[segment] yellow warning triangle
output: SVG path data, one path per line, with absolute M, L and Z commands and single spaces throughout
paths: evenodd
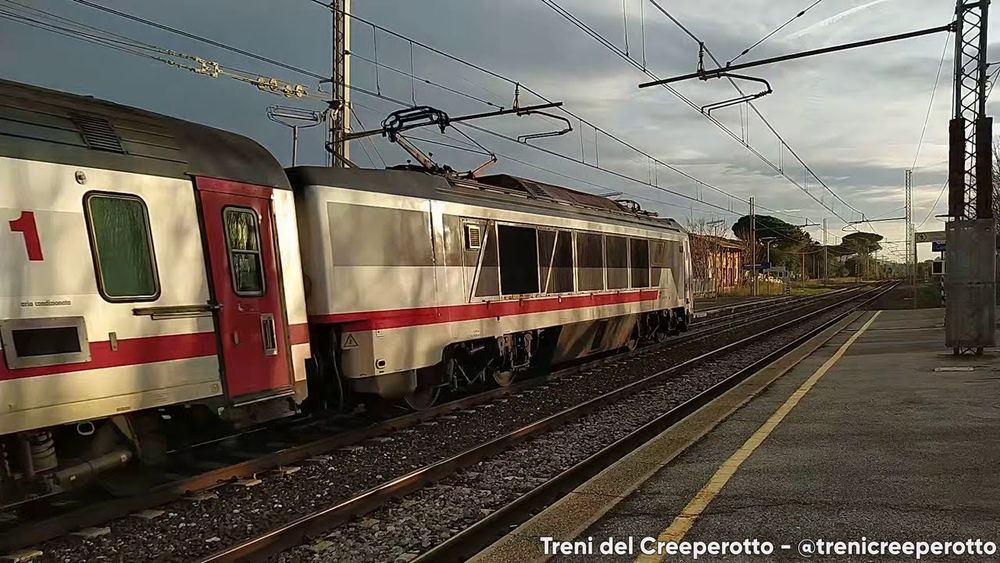
M 343 347 L 344 349 L 357 347 L 358 343 L 352 334 L 348 334 L 344 342 Z

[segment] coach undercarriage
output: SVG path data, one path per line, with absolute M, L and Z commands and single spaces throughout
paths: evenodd
M 141 489 L 145 482 L 141 468 L 157 466 L 166 459 L 168 451 L 179 450 L 205 440 L 229 435 L 236 431 L 286 416 L 296 406 L 290 401 L 274 401 L 232 408 L 224 400 L 210 400 L 185 404 L 14 433 L 0 437 L 0 509 L 97 483 L 113 494 L 129 495 Z
M 414 410 L 426 409 L 435 404 L 443 392 L 461 393 L 495 386 L 504 387 L 527 375 L 544 373 L 551 365 L 562 365 L 594 355 L 619 350 L 634 350 L 641 346 L 661 341 L 687 328 L 687 310 L 681 307 L 517 332 L 493 337 L 480 338 L 449 344 L 441 352 L 442 360 L 437 364 L 422 368 L 363 378 L 343 378 L 339 362 L 329 355 L 317 358 L 315 367 L 321 374 L 309 391 L 315 407 L 320 404 L 318 397 L 325 397 L 321 408 L 350 409 L 359 402 L 370 403 L 400 402 Z M 334 336 L 327 336 L 328 350 L 334 350 L 339 339 Z M 314 341 L 321 341 L 315 334 Z

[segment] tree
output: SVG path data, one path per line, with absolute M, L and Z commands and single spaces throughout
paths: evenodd
M 783 252 L 797 252 L 799 248 L 809 243 L 812 239 L 802 228 L 773 217 L 764 215 L 757 215 L 755 219 L 756 225 L 756 240 L 766 237 L 772 237 L 776 238 L 771 247 Z M 750 216 L 742 216 L 733 226 L 733 231 L 740 240 L 748 241 L 750 237 Z
M 993 215 L 995 223 L 1000 222 L 1000 137 L 995 137 L 993 144 L 992 182 L 993 193 L 992 204 Z M 997 267 L 1000 268 L 1000 262 Z
M 767 247 L 760 239 L 769 237 L 775 239 L 770 242 L 770 263 L 775 266 L 780 265 L 786 267 L 788 271 L 801 273 L 802 267 L 802 256 L 798 253 L 810 251 L 811 237 L 802 228 L 773 217 L 764 215 L 757 215 L 755 219 L 757 248 L 753 249 L 753 262 L 757 262 L 762 259 L 762 249 Z M 750 216 L 743 216 L 733 226 L 734 233 L 743 241 L 750 241 Z
M 881 249 L 879 242 L 885 237 L 874 233 L 856 232 L 843 236 L 840 246 L 845 255 L 851 255 L 844 263 L 851 274 L 861 278 L 868 272 L 872 272 L 872 262 L 870 254 Z
M 856 232 L 844 236 L 840 245 L 846 254 L 868 255 L 881 249 L 879 242 L 885 237 L 874 233 L 860 232 Z

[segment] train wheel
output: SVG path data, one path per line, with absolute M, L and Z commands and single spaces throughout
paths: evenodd
M 503 387 L 509 387 L 512 383 L 514 379 L 514 372 L 507 370 L 492 370 L 493 377 L 498 386 Z
M 156 481 L 147 470 L 147 466 L 142 461 L 92 476 L 97 485 L 109 494 L 116 497 L 126 497 L 139 494 L 149 489 Z M 113 422 L 109 420 L 100 425 L 97 429 L 89 447 L 89 458 L 96 459 L 116 450 L 135 447 Z
M 626 341 L 625 348 L 628 352 L 633 352 L 639 347 L 640 339 L 637 334 L 634 334 Z
M 429 409 L 436 404 L 442 388 L 438 386 L 422 386 L 406 394 L 403 399 L 406 405 L 411 409 L 415 411 L 421 411 Z

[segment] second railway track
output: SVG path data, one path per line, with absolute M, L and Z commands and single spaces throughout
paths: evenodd
M 234 484 L 218 490 L 218 498 L 169 504 L 161 518 L 151 521 L 129 518 L 114 521 L 110 535 L 89 539 L 59 537 L 40 546 L 46 559 L 71 553 L 74 559 L 101 555 L 129 559 L 167 559 L 186 560 L 204 556 L 222 545 L 238 543 L 270 527 L 277 529 L 298 517 L 338 504 L 382 481 L 390 481 L 464 449 L 539 423 L 535 430 L 546 428 L 553 422 L 538 422 L 578 407 L 576 414 L 564 416 L 561 425 L 587 411 L 579 406 L 599 396 L 593 407 L 622 396 L 621 385 L 640 381 L 665 363 L 686 365 L 720 344 L 707 336 L 729 333 L 725 341 L 732 342 L 799 317 L 802 310 L 820 308 L 830 301 L 866 292 L 858 287 L 812 298 L 780 300 L 766 308 L 746 310 L 740 314 L 716 315 L 697 323 L 689 334 L 675 340 L 615 358 L 600 360 L 562 371 L 555 376 L 522 382 L 507 390 L 495 390 L 459 400 L 428 412 L 408 415 L 327 438 L 298 444 L 173 483 L 142 497 L 119 499 L 89 508 L 90 522 L 75 522 L 76 526 L 96 524 L 178 498 L 187 490 L 201 490 L 217 486 L 222 478 L 252 477 L 268 470 L 296 463 L 297 473 L 276 471 L 255 486 Z M 74 518 L 64 514 L 61 522 L 59 518 L 22 527 L 20 545 L 35 543 L 67 532 Z M 157 526 L 183 531 L 180 541 L 170 541 L 170 534 L 150 538 Z M 526 431 L 508 445 L 535 431 Z M 365 512 L 354 507 L 350 514 Z

